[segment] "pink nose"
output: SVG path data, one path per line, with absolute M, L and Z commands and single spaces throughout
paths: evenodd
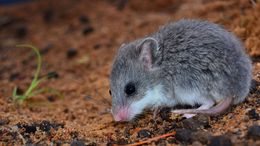
M 121 109 L 120 109 L 118 113 L 114 115 L 115 122 L 116 121 L 127 121 L 127 120 L 129 116 L 129 109 L 125 108 Z

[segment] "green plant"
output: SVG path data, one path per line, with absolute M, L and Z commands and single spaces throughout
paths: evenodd
M 47 92 L 55 94 L 60 95 L 60 93 L 54 89 L 48 88 L 43 88 L 39 89 L 38 86 L 41 82 L 47 79 L 47 76 L 45 76 L 41 78 L 39 78 L 40 70 L 41 72 L 42 63 L 42 59 L 41 55 L 39 51 L 36 47 L 35 47 L 31 45 L 24 44 L 20 45 L 17 45 L 17 47 L 24 48 L 31 48 L 33 50 L 37 57 L 37 68 L 32 81 L 30 85 L 26 91 L 25 90 L 24 94 L 20 95 L 17 94 L 17 87 L 15 87 L 13 91 L 12 96 L 14 99 L 15 100 L 19 102 L 22 102 L 27 99 L 38 94 L 43 92 Z

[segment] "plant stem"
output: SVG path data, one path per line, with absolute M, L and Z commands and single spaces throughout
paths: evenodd
M 26 91 L 23 97 L 24 98 L 20 100 L 23 100 L 29 96 L 30 96 L 31 92 L 35 89 L 33 88 L 36 88 L 39 82 L 38 79 L 41 69 L 42 64 L 42 60 L 39 50 L 34 47 L 31 45 L 23 44 L 21 45 L 17 45 L 17 47 L 29 48 L 33 49 L 33 50 L 37 56 L 37 69 L 34 75 L 34 77 L 29 87 Z

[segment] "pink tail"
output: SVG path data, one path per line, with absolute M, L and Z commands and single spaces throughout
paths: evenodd
M 200 114 L 212 116 L 216 116 L 224 113 L 231 105 L 233 101 L 233 97 L 229 97 L 222 100 L 222 101 L 213 107 L 209 109 L 189 109 L 185 110 L 185 114 Z

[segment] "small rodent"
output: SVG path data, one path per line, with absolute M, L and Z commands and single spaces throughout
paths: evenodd
M 162 27 L 156 32 L 144 38 L 139 39 L 121 46 L 115 59 L 113 65 L 110 78 L 110 93 L 112 97 L 112 113 L 115 121 L 128 121 L 133 119 L 145 109 L 150 108 L 154 109 L 165 106 L 170 107 L 183 104 L 193 106 L 196 104 L 202 105 L 197 109 L 172 110 L 173 113 L 185 114 L 186 117 L 191 117 L 195 114 L 218 115 L 227 110 L 231 105 L 239 103 L 243 101 L 249 92 L 250 84 L 252 77 L 252 64 L 248 55 L 246 55 L 244 48 L 240 41 L 232 34 L 219 25 L 207 21 L 183 19 Z

